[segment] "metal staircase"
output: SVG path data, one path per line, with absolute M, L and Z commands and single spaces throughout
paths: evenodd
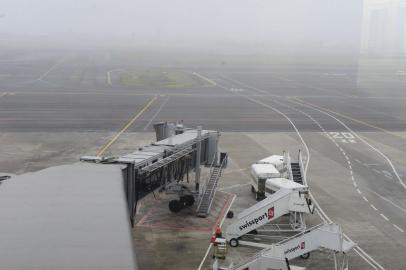
M 199 217 L 207 217 L 210 211 L 217 187 L 219 179 L 220 179 L 222 171 L 226 161 L 226 159 L 224 159 L 221 163 L 220 165 L 215 165 L 211 167 L 210 172 L 209 178 L 204 187 L 203 192 L 201 197 L 196 211 L 196 215 Z
M 298 162 L 291 162 L 292 178 L 293 181 L 300 184 L 303 184 L 303 179 L 301 169 L 300 163 Z

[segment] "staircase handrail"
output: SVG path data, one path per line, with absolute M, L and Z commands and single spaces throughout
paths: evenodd
M 209 212 L 212 204 L 212 200 L 211 200 L 214 195 L 216 190 L 216 185 L 211 191 L 209 195 L 210 204 L 209 205 L 208 210 Z M 226 160 L 228 159 L 226 158 L 224 158 L 219 167 L 219 175 L 216 177 L 218 178 L 222 177 L 221 176 L 222 171 Z
M 287 154 L 287 165 L 288 169 L 289 179 L 293 181 L 294 180 L 293 178 L 293 174 L 291 166 L 291 160 L 289 152 Z
M 302 176 L 303 182 L 303 184 L 307 185 L 307 181 L 305 171 L 303 167 L 303 159 L 301 151 L 299 149 L 298 159 L 300 170 Z
M 203 192 L 201 194 L 199 190 L 199 202 L 197 208 L 197 210 L 201 208 L 200 207 L 202 203 L 204 194 L 207 187 L 208 182 L 212 173 L 214 165 L 215 160 L 216 162 L 216 157 L 217 153 L 216 152 L 213 156 L 213 158 L 210 166 L 208 178 L 207 176 L 206 179 L 204 183 L 202 188 Z

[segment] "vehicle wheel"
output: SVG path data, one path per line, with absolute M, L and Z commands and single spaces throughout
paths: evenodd
M 251 231 L 250 230 L 249 234 L 257 235 L 258 233 L 259 232 L 255 229 Z
M 174 213 L 177 213 L 182 209 L 181 202 L 177 200 L 171 200 L 169 203 L 169 210 Z
M 306 253 L 300 256 L 302 259 L 308 259 L 310 257 L 310 253 Z
M 233 219 L 234 215 L 233 211 L 229 211 L 226 216 L 227 216 L 227 218 L 231 219 L 232 217 Z
M 232 247 L 237 247 L 239 245 L 239 241 L 237 239 L 233 238 L 229 241 L 229 245 Z
M 193 196 L 191 195 L 187 195 L 183 197 L 183 200 L 185 204 L 185 206 L 192 206 L 194 204 L 195 200 Z

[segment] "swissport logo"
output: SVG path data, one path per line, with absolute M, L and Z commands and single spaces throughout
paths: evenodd
M 286 254 L 284 255 L 297 251 L 297 250 L 301 250 L 305 249 L 305 243 L 304 241 L 302 242 L 296 246 L 292 248 L 288 249 L 284 252 Z
M 272 219 L 274 216 L 274 207 L 272 207 L 268 209 L 268 219 Z
M 256 225 L 261 221 L 265 219 L 267 219 L 269 220 L 273 218 L 275 213 L 274 212 L 274 207 L 271 207 L 263 214 L 249 221 L 245 221 L 245 222 L 243 225 L 239 226 L 239 230 L 241 231 L 250 227 L 255 224 Z

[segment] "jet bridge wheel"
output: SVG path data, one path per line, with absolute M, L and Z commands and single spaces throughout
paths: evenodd
M 232 247 L 236 247 L 240 244 L 239 243 L 238 239 L 233 238 L 229 241 L 229 245 Z
M 183 207 L 182 208 L 182 203 L 178 200 L 171 200 L 169 203 L 169 210 L 174 213 L 178 213 Z
M 187 195 L 185 196 L 184 196 L 180 198 L 180 202 L 184 204 L 186 206 L 192 206 L 194 204 L 195 200 L 193 196 L 194 195 Z
M 308 253 L 310 252 L 306 253 L 300 256 L 302 259 L 308 259 L 310 257 L 310 253 Z

